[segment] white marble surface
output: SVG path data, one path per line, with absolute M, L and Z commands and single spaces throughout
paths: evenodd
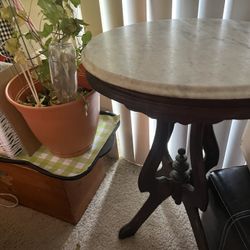
M 231 99 L 250 98 L 250 22 L 223 21 L 218 19 L 204 20 L 190 19 L 188 20 L 164 20 L 153 22 L 143 23 L 117 28 L 99 35 L 92 40 L 84 50 L 82 57 L 82 62 L 88 71 L 99 78 L 114 85 L 140 92 L 163 96 L 185 98 L 224 99 Z

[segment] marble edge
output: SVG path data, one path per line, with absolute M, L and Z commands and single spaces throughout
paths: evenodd
M 181 86 L 176 85 L 172 85 L 164 86 L 164 88 L 161 87 L 161 84 L 154 83 L 154 86 L 150 86 L 150 82 L 141 81 L 123 76 L 117 75 L 110 72 L 105 71 L 101 69 L 97 69 L 83 54 L 82 58 L 82 62 L 86 70 L 90 73 L 98 78 L 103 81 L 122 88 L 125 81 L 126 85 L 125 89 L 142 93 L 151 94 L 156 87 L 162 90 L 160 96 L 173 98 L 192 99 L 222 100 L 239 99 L 250 99 L 250 87 L 242 86 L 237 86 L 237 93 L 234 86 L 225 88 L 225 86 L 208 86 L 202 87 L 198 85 Z M 147 84 L 147 88 L 140 87 L 144 84 Z M 209 92 L 214 96 L 207 96 Z M 232 95 L 234 96 L 232 99 Z

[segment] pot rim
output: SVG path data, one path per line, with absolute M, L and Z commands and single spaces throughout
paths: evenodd
M 9 102 L 10 102 L 15 106 L 22 108 L 33 109 L 54 109 L 61 107 L 65 107 L 71 105 L 74 103 L 83 101 L 84 100 L 80 98 L 66 103 L 56 105 L 39 107 L 35 106 L 32 106 L 24 105 L 11 98 L 9 94 L 9 90 L 10 86 L 14 80 L 18 77 L 24 73 L 20 73 L 18 74 L 10 80 L 6 86 L 5 91 L 5 95 Z M 84 97 L 87 98 L 88 98 L 93 95 L 96 91 L 93 89 L 91 89 L 89 93 Z M 21 89 L 20 90 L 17 96 L 24 91 L 29 88 L 28 84 L 26 82 L 26 85 Z M 37 84 L 36 82 L 35 84 Z

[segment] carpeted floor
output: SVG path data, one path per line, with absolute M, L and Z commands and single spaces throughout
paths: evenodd
M 79 223 L 75 226 L 66 223 L 24 207 L 20 206 L 11 209 L 0 207 L 0 250 L 7 250 L 17 249 L 24 250 L 55 250 L 59 249 L 66 250 L 120 250 L 155 250 L 159 249 L 174 250 L 196 250 L 197 248 L 190 226 L 189 222 L 184 210 L 183 206 L 176 206 L 170 198 L 162 204 L 141 227 L 135 236 L 124 240 L 119 240 L 117 236 L 120 227 L 126 223 L 132 218 L 148 196 L 148 194 L 141 194 L 138 189 L 137 184 L 137 180 L 140 169 L 141 168 L 123 160 L 116 162 L 109 160 L 105 160 L 108 167 L 107 175 L 91 203 Z

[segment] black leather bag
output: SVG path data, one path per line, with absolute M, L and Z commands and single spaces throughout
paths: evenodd
M 238 166 L 240 167 L 235 167 L 217 170 L 212 172 L 209 177 L 209 204 L 206 212 L 203 213 L 202 217 L 202 221 L 207 238 L 210 250 L 250 250 L 250 172 L 247 166 Z

